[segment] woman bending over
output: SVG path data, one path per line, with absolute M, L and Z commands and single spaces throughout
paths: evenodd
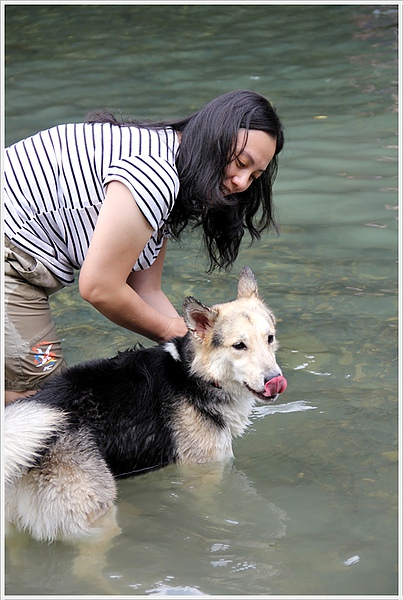
M 187 226 L 201 228 L 210 268 L 229 269 L 236 259 L 244 233 L 248 231 L 252 239 L 258 239 L 263 231 L 275 225 L 273 217 L 272 188 L 284 139 L 282 124 L 273 106 L 260 94 L 238 89 L 220 96 L 195 113 L 181 120 L 159 122 L 127 121 L 119 122 L 111 113 L 91 113 L 86 123 L 60 125 L 38 133 L 7 148 L 5 154 L 5 366 L 6 402 L 34 393 L 46 378 L 65 366 L 61 345 L 50 312 L 49 295 L 74 282 L 74 272 L 79 269 L 79 289 L 81 296 L 112 322 L 160 343 L 188 332 L 185 323 L 161 289 L 161 278 L 169 235 L 176 240 Z

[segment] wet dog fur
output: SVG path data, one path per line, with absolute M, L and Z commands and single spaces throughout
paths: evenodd
M 117 479 L 161 468 L 172 463 L 184 464 L 224 461 L 233 456 L 231 439 L 242 434 L 249 423 L 249 416 L 256 399 L 270 403 L 278 397 L 264 395 L 265 382 L 282 374 L 275 357 L 277 347 L 274 315 L 260 297 L 255 277 L 247 266 L 239 274 L 237 300 L 208 307 L 191 297 L 185 298 L 183 313 L 189 332 L 182 338 L 175 338 L 161 346 L 129 349 L 112 358 L 94 360 L 76 365 L 55 376 L 34 396 L 19 399 L 6 407 L 4 435 L 5 505 L 6 520 L 22 530 L 27 530 L 36 540 L 78 539 L 90 533 L 97 521 L 115 504 Z

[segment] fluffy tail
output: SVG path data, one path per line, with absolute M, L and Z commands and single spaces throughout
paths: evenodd
M 4 414 L 4 436 L 3 440 L 4 474 L 6 483 L 11 483 L 25 473 L 35 462 L 52 439 L 63 427 L 67 415 L 57 409 L 37 403 L 31 398 L 26 400 L 18 400 L 6 407 Z

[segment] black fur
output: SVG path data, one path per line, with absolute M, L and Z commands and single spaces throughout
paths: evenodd
M 191 347 L 188 333 L 184 338 L 177 338 L 172 341 L 182 360 L 177 360 L 162 346 L 129 349 L 112 358 L 91 360 L 68 368 L 64 372 L 53 377 L 31 400 L 21 399 L 17 402 L 33 401 L 62 409 L 69 414 L 69 430 L 85 432 L 86 437 L 95 439 L 100 452 L 115 477 L 123 478 L 163 467 L 177 460 L 175 441 L 173 437 L 172 424 L 178 406 L 183 400 L 194 405 L 198 410 L 213 426 L 221 429 L 224 425 L 223 418 L 213 405 L 227 401 L 224 392 L 198 377 L 189 377 L 189 354 Z

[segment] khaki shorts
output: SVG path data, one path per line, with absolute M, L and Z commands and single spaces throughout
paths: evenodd
M 51 315 L 49 300 L 49 296 L 63 287 L 59 280 L 41 263 L 13 244 L 9 239 L 5 236 L 4 300 L 5 364 L 5 390 L 24 391 L 37 389 L 47 378 L 66 366 L 61 346 Z

